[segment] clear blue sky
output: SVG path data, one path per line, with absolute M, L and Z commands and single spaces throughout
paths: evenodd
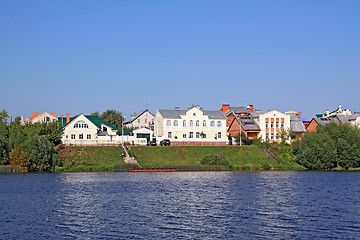
M 13 116 L 29 117 L 32 111 L 78 114 L 115 109 L 128 116 L 147 107 L 154 112 L 158 109 L 184 108 L 196 104 L 210 110 L 219 109 L 224 102 L 238 107 L 250 104 L 264 111 L 272 109 L 301 111 L 309 119 L 316 113 L 336 109 L 340 103 L 345 108 L 360 111 L 360 0 L 274 1 L 213 1 L 209 0 L 183 1 L 131 1 L 47 1 L 10 0 L 0 2 L 0 109 L 4 108 Z

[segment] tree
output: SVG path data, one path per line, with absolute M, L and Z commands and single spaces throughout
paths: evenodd
M 99 116 L 100 115 L 98 111 L 92 113 L 89 115 L 94 116 Z
M 4 165 L 9 164 L 8 151 L 9 151 L 8 147 L 9 139 L 9 131 L 8 126 L 4 123 L 0 122 L 0 165 Z
M 10 157 L 10 164 L 15 165 L 19 165 L 24 172 L 27 172 L 30 162 L 30 157 L 28 152 L 25 148 L 21 146 L 17 146 L 11 151 L 9 155 Z
M 115 124 L 118 130 L 120 130 L 121 129 L 123 120 L 122 113 L 116 110 L 108 110 L 106 111 L 100 115 L 100 119 L 101 118 L 107 122 L 111 124 Z
M 25 145 L 28 149 L 30 158 L 29 171 L 46 172 L 50 172 L 53 168 L 54 167 L 53 162 L 53 156 L 55 153 L 55 149 L 54 151 L 53 146 L 51 143 L 47 138 L 43 136 L 39 136 L 35 134 L 31 134 L 28 138 L 25 143 Z
M 4 108 L 0 113 L 0 123 L 2 123 L 7 124 L 8 122 L 9 115 L 8 114 Z

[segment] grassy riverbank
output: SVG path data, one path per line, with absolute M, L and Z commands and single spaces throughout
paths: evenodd
M 66 146 L 59 150 L 59 155 L 63 165 L 62 167 L 56 167 L 55 172 L 88 172 L 125 171 L 129 169 L 129 165 L 125 164 L 122 158 L 122 152 L 120 147 L 116 146 Z
M 138 162 L 142 167 L 162 168 L 167 167 L 174 167 L 181 171 L 208 171 L 213 170 L 217 171 L 221 170 L 240 171 L 275 170 L 302 170 L 303 168 L 295 163 L 279 163 L 269 160 L 258 146 L 179 146 L 161 147 L 133 146 L 128 148 L 133 156 L 134 154 Z M 59 150 L 59 155 L 64 166 L 55 168 L 56 172 L 90 172 L 123 171 L 128 171 L 129 167 L 134 167 L 125 164 L 122 158 L 122 152 L 120 147 L 116 146 L 67 146 Z M 229 162 L 229 166 L 217 166 L 203 165 L 199 162 L 206 156 L 215 154 L 224 156 Z
M 248 171 L 257 170 L 302 170 L 303 168 L 297 164 L 292 162 L 288 163 L 283 162 L 279 163 L 269 160 L 258 146 L 182 146 L 156 147 L 134 146 L 130 148 L 131 153 L 135 155 L 140 165 L 144 167 L 175 167 L 182 170 L 212 170 L 213 166 L 205 166 L 199 163 L 205 156 L 219 154 L 225 157 L 229 162 L 228 168 L 223 168 L 220 170 L 250 170 Z M 221 169 L 213 169 L 217 171 Z

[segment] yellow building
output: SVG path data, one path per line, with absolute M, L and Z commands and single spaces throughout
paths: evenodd
M 58 118 L 64 125 L 63 135 L 61 139 L 63 144 L 68 145 L 105 145 L 120 144 L 121 139 L 116 134 L 117 130 L 116 125 L 108 123 L 99 117 L 97 116 L 93 116 L 80 114 L 76 116 L 71 118 Z
M 227 145 L 226 126 L 226 118 L 221 111 L 206 111 L 197 106 L 185 110 L 181 110 L 177 108 L 173 110 L 157 110 L 154 121 L 154 134 L 158 144 L 161 139 L 168 139 L 171 141 L 171 145 Z

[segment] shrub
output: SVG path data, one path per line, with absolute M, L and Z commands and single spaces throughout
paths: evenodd
M 10 157 L 10 164 L 13 165 L 17 165 L 21 167 L 22 171 L 27 172 L 29 168 L 30 161 L 30 157 L 28 152 L 25 148 L 21 146 L 17 146 L 11 151 L 9 155 Z
M 223 156 L 225 155 L 219 154 L 212 154 L 210 155 L 206 155 L 200 162 L 201 164 L 206 165 L 220 165 L 229 166 L 229 161 Z

